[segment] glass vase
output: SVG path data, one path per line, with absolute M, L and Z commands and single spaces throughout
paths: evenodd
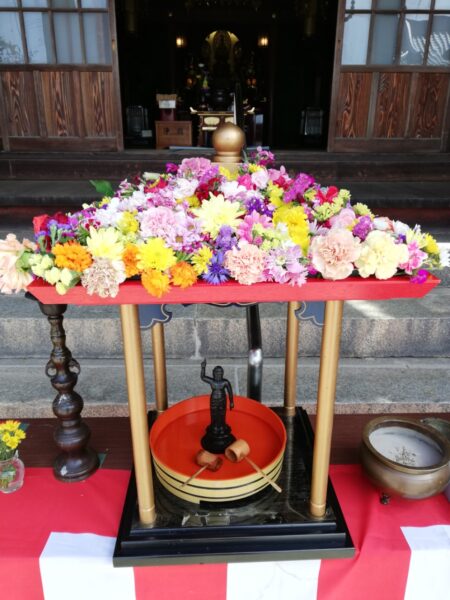
M 0 460 L 0 492 L 5 493 L 11 493 L 21 488 L 23 484 L 24 474 L 24 464 L 20 459 L 17 452 L 11 457 L 4 460 Z

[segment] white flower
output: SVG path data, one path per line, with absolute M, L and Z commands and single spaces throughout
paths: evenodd
M 52 267 L 51 269 L 47 270 L 44 274 L 44 278 L 46 281 L 52 285 L 55 285 L 60 279 L 61 270 L 60 269 L 56 267 Z
M 245 187 L 241 185 L 235 180 L 231 181 L 228 181 L 221 183 L 220 190 L 224 196 L 228 199 L 244 199 L 249 191 Z
M 264 189 L 268 185 L 269 179 L 269 175 L 265 169 L 260 169 L 252 173 L 251 177 L 252 183 L 257 186 L 256 187 L 260 189 Z
M 182 200 L 189 197 L 193 196 L 199 184 L 198 180 L 196 179 L 189 180 L 185 178 L 180 178 L 182 179 L 178 179 L 175 187 L 173 191 L 174 197 L 178 200 Z
M 410 231 L 410 227 L 406 224 L 400 221 L 395 221 L 395 220 L 391 222 L 393 227 L 394 233 L 398 236 L 406 236 L 409 231 Z
M 374 275 L 379 279 L 387 279 L 395 275 L 400 264 L 405 263 L 409 257 L 408 247 L 404 244 L 397 244 L 393 235 L 383 231 L 376 230 L 369 233 L 366 239 L 361 246 L 361 252 L 359 258 L 355 261 L 355 265 L 358 269 L 360 275 L 364 278 Z

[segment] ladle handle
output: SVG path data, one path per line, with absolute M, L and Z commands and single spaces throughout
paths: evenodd
M 244 456 L 244 459 L 267 481 L 278 493 L 282 493 L 282 488 L 277 484 L 262 471 L 260 467 L 249 458 L 246 456 Z
M 205 465 L 204 465 L 199 469 L 188 479 L 182 483 L 181 488 L 185 486 L 189 483 L 204 471 L 209 465 L 207 464 Z

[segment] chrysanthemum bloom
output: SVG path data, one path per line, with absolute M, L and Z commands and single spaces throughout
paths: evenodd
M 202 230 L 214 239 L 218 234 L 220 229 L 223 225 L 227 225 L 235 229 L 239 223 L 239 218 L 246 213 L 239 203 L 226 200 L 222 194 L 216 196 L 210 195 L 210 200 L 204 200 L 200 208 L 194 209 L 192 211 L 201 221 Z
M 168 269 L 176 263 L 177 259 L 172 249 L 167 246 L 163 239 L 159 238 L 154 238 L 146 241 L 146 243 L 138 247 L 137 260 L 137 267 L 142 271 L 153 269 L 164 271 Z
M 313 238 L 310 248 L 311 258 L 311 262 L 313 266 L 325 279 L 338 280 L 346 278 L 352 273 L 355 260 L 359 257 L 360 251 L 360 240 L 354 237 L 351 232 L 345 229 L 332 229 L 325 235 L 320 235 Z
M 95 258 L 101 258 L 113 261 L 121 259 L 124 247 L 118 231 L 111 227 L 105 229 L 101 228 L 97 230 L 90 226 L 89 232 L 89 236 L 86 241 L 87 246 L 91 254 Z
M 88 252 L 86 247 L 82 246 L 77 242 L 68 242 L 64 244 L 57 244 L 51 249 L 55 257 L 55 263 L 58 268 L 66 268 L 81 273 L 92 264 L 92 255 Z
M 139 229 L 139 223 L 136 218 L 135 214 L 129 211 L 124 211 L 118 221 L 118 226 L 122 233 L 126 235 L 136 233 Z
M 224 266 L 230 273 L 233 278 L 240 283 L 246 285 L 250 285 L 264 280 L 263 273 L 265 261 L 265 252 L 256 246 L 250 244 L 246 244 L 239 248 L 236 247 L 229 251 L 225 255 Z
M 397 244 L 394 237 L 386 231 L 375 230 L 369 233 L 366 239 L 361 245 L 361 252 L 359 258 L 355 261 L 355 265 L 358 269 L 360 276 L 365 278 L 374 275 L 379 279 L 387 279 L 395 275 L 400 264 L 407 262 L 409 255 L 407 246 L 404 244 Z
M 208 265 L 213 255 L 212 250 L 207 246 L 203 246 L 191 257 L 191 261 L 194 269 L 197 275 L 201 275 L 202 273 L 206 272 Z
M 21 244 L 14 234 L 8 234 L 4 240 L 0 240 L 0 292 L 7 294 L 25 289 L 32 280 L 32 276 L 24 270 L 25 265 L 22 265 L 21 260 L 22 256 L 28 251 L 33 251 L 37 248 L 35 244 L 25 238 Z
M 429 254 L 435 255 L 439 255 L 440 252 L 439 247 L 435 239 L 430 234 L 426 233 L 425 236 L 425 245 L 423 249 Z
M 119 291 L 119 284 L 125 280 L 125 270 L 121 261 L 113 262 L 106 258 L 96 258 L 90 267 L 84 271 L 81 277 L 81 282 L 89 295 L 97 294 L 101 297 L 115 297 Z M 119 268 L 122 264 L 122 269 Z
M 137 266 L 137 261 L 138 247 L 134 244 L 128 244 L 125 248 L 122 256 L 122 260 L 124 264 L 125 268 L 126 277 L 129 278 L 139 273 L 139 270 Z
M 141 280 L 144 287 L 150 294 L 156 297 L 161 297 L 164 293 L 168 291 L 170 285 L 170 281 L 168 276 L 160 271 L 155 269 L 148 269 L 142 273 Z
M 310 232 L 308 220 L 304 210 L 301 206 L 283 205 L 276 210 L 273 215 L 273 222 L 276 226 L 279 223 L 283 223 L 287 225 L 290 237 L 293 242 L 301 247 L 304 253 L 306 254 L 309 244 L 309 232 Z
M 171 282 L 173 285 L 178 286 L 182 288 L 186 288 L 192 286 L 197 280 L 197 276 L 195 271 L 193 267 L 188 263 L 184 261 L 180 261 L 173 266 L 170 270 Z

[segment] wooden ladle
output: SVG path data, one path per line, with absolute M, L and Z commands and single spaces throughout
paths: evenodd
M 221 457 L 205 450 L 199 450 L 196 455 L 196 462 L 200 467 L 191 477 L 182 483 L 181 487 L 185 486 L 207 469 L 214 472 L 218 470 L 222 466 L 223 462 Z
M 249 444 L 244 439 L 238 439 L 225 449 L 225 457 L 232 462 L 236 463 L 245 460 L 250 464 L 252 468 L 262 476 L 276 491 L 280 493 L 282 492 L 282 488 L 275 483 L 272 479 L 268 477 L 256 463 L 248 457 L 250 450 Z

